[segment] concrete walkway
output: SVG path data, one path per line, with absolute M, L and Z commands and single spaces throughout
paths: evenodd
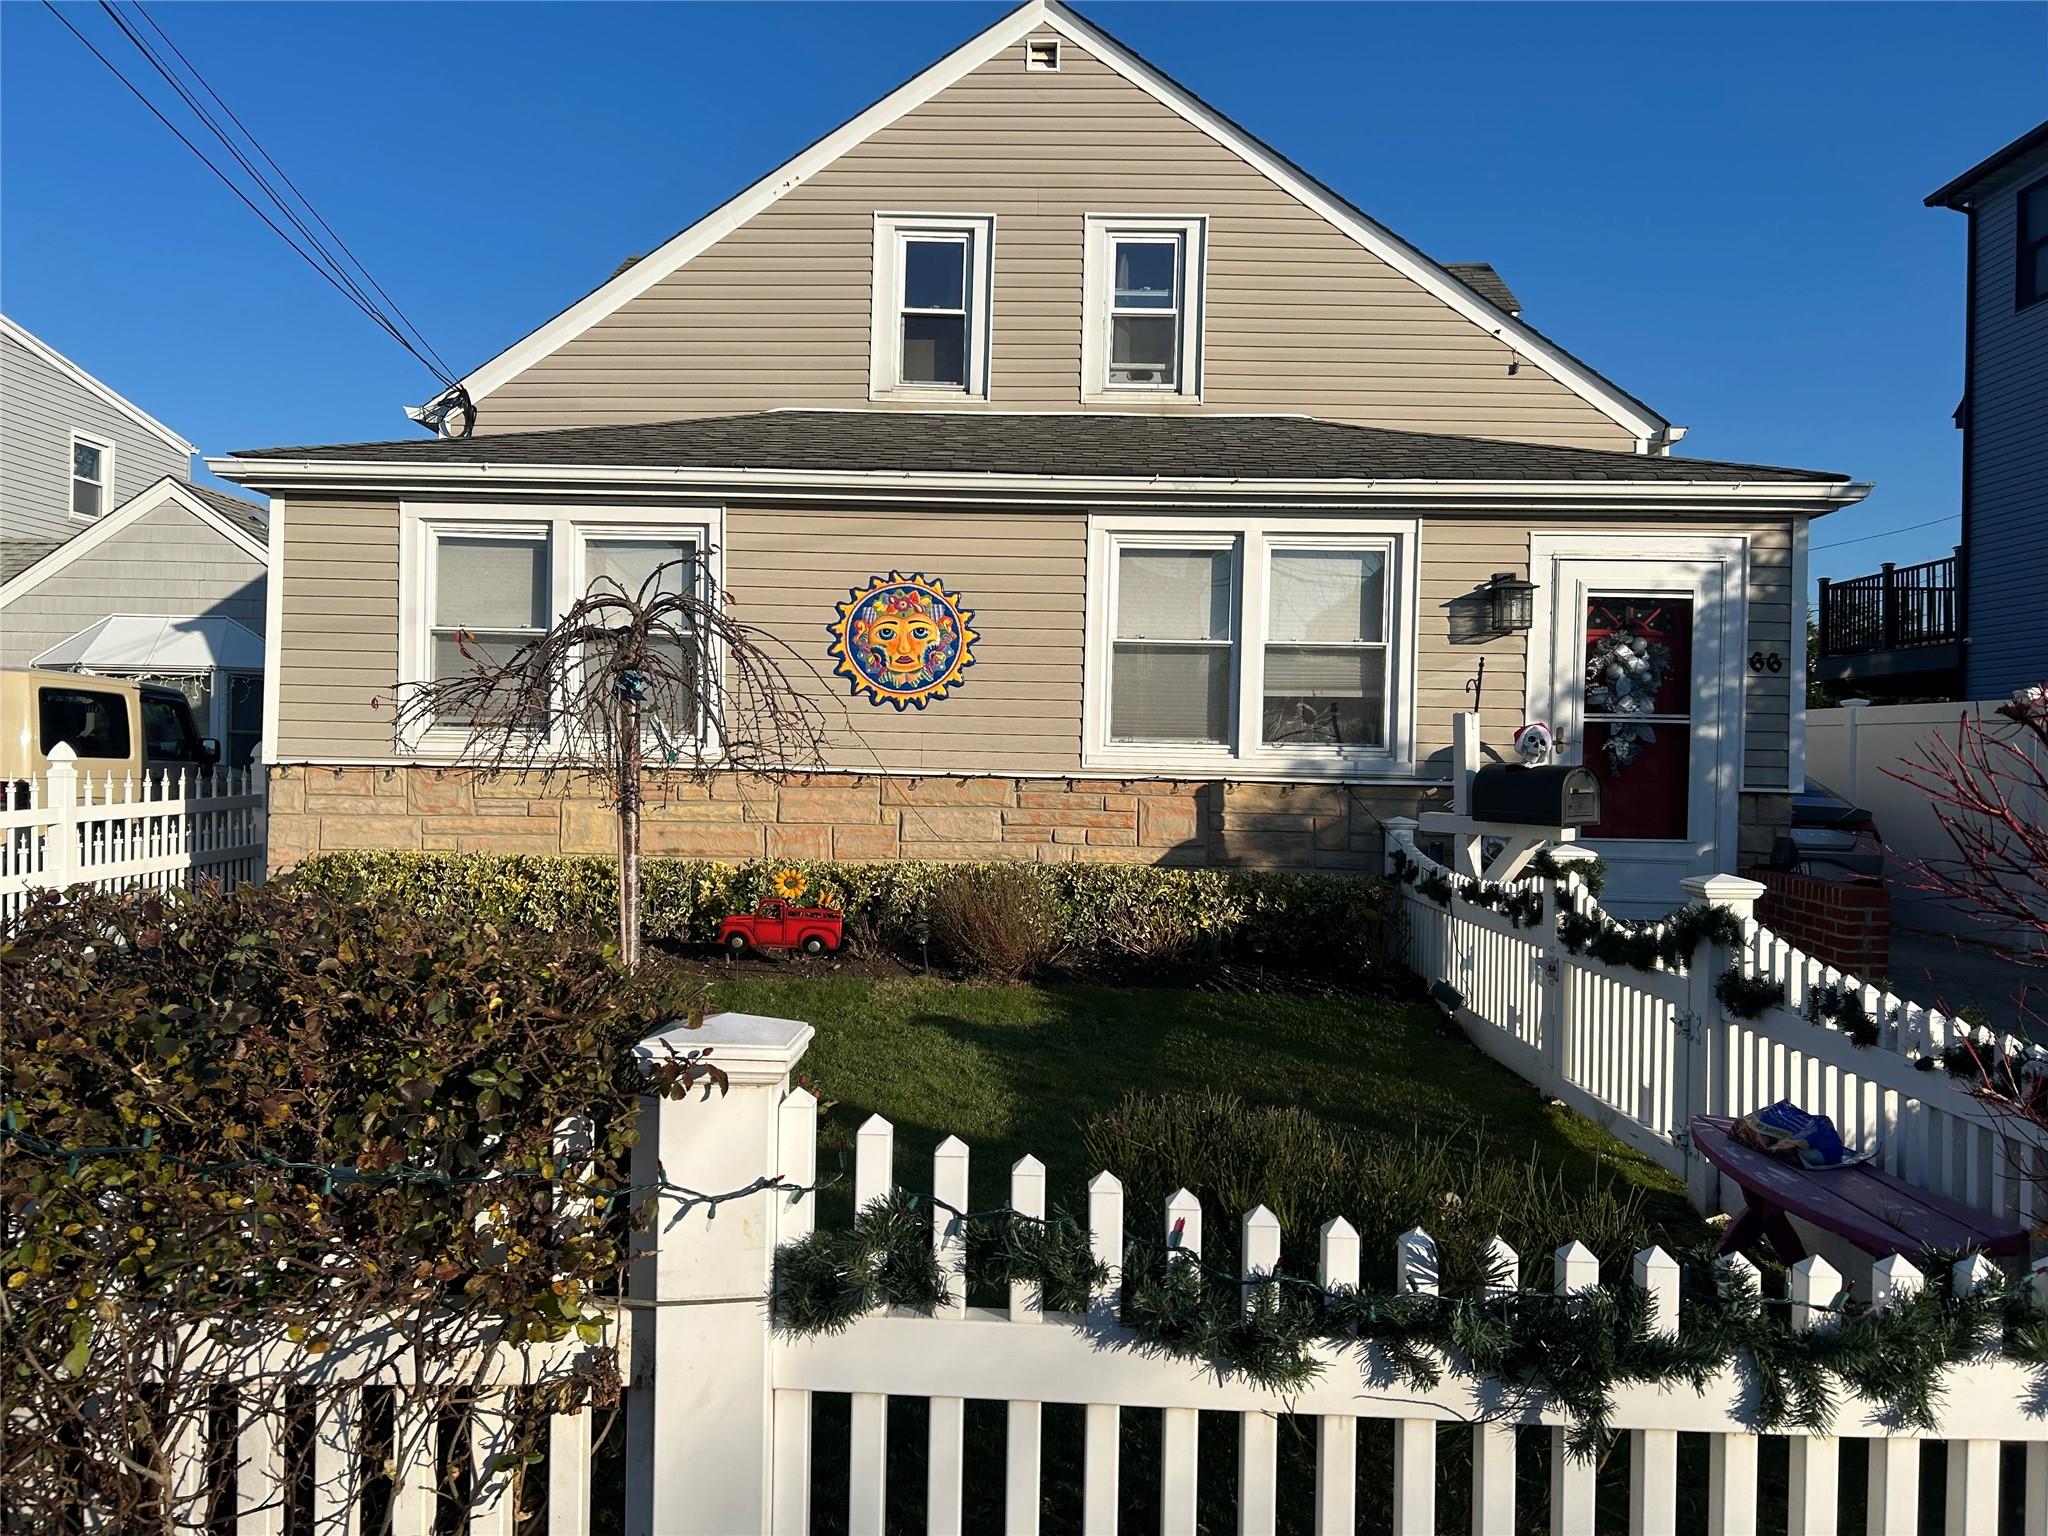
M 1966 942 L 1951 935 L 1895 928 L 1891 936 L 1891 990 L 1903 998 L 1952 1013 L 1975 1003 L 1993 1027 L 2048 1042 L 2048 966 L 2022 965 L 1981 945 Z

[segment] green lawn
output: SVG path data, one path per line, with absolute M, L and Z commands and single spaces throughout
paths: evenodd
M 1250 1103 L 1299 1106 L 1339 1127 L 1406 1134 L 1416 1123 L 1435 1133 L 1473 1127 L 1517 1162 L 1534 1154 L 1576 1181 L 1603 1169 L 1650 1190 L 1658 1219 L 1689 1222 L 1678 1183 L 1639 1154 L 1574 1114 L 1545 1105 L 1531 1085 L 1441 1028 L 1426 1004 L 1342 995 L 1229 993 L 1161 988 L 987 985 L 930 979 L 876 979 L 786 974 L 765 973 L 715 982 L 715 1008 L 807 1020 L 818 1032 L 799 1071 L 825 1100 L 837 1100 L 831 1134 L 845 1138 L 871 1113 L 881 1113 L 897 1127 L 897 1175 L 910 1189 L 929 1189 L 930 1152 L 948 1134 L 958 1134 L 971 1147 L 973 1202 L 981 1207 L 1005 1203 L 1009 1165 L 1032 1152 L 1048 1165 L 1050 1202 L 1082 1209 L 1084 1182 L 1097 1170 L 1083 1166 L 1079 1129 L 1128 1090 L 1177 1091 L 1226 1086 Z M 820 1173 L 832 1172 L 836 1153 L 826 1151 Z

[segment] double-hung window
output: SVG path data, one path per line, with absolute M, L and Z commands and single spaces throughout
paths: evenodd
M 546 631 L 552 621 L 550 550 L 546 527 L 509 527 L 503 530 L 456 528 L 435 531 L 430 544 L 432 576 L 427 678 L 439 683 L 501 665 Z M 514 705 L 510 699 L 476 698 L 473 708 L 444 711 L 435 724 L 464 728 Z
M 108 509 L 112 475 L 113 450 L 111 445 L 74 432 L 70 440 L 71 514 L 77 518 L 90 521 L 99 517 Z
M 583 546 L 583 591 L 620 593 L 642 604 L 667 595 L 687 595 L 700 585 L 699 539 L 687 534 L 645 537 L 613 532 L 585 532 Z M 700 672 L 701 641 L 684 622 L 688 609 L 680 606 L 663 614 L 664 639 L 656 642 L 651 663 L 662 675 L 648 695 L 658 703 L 644 718 L 652 746 L 663 756 L 682 753 L 699 729 L 699 704 L 705 681 Z
M 875 398 L 941 399 L 986 398 L 988 388 L 989 266 L 992 254 L 993 219 L 985 215 L 876 215 L 870 395 Z
M 664 593 L 694 591 L 698 597 L 715 574 L 707 568 L 707 552 L 714 549 L 716 514 L 651 514 L 639 511 L 408 504 L 400 577 L 405 679 L 441 682 L 500 665 L 553 628 L 586 593 L 617 593 L 638 601 Z M 649 751 L 673 758 L 694 757 L 715 713 L 717 659 L 707 638 L 688 633 L 686 606 L 669 615 L 669 623 L 684 632 L 663 640 L 651 661 L 648 697 L 657 701 L 644 715 Z M 479 720 L 515 706 L 530 710 L 536 731 L 555 728 L 544 715 L 556 705 L 491 697 L 475 700 L 476 708 L 445 712 L 405 745 L 429 753 L 457 748 Z
M 1137 395 L 1199 396 L 1201 367 L 1201 308 L 1206 220 L 1194 218 L 1090 216 L 1086 222 L 1084 290 L 1083 395 L 1089 399 L 1104 400 Z
M 1221 746 L 1229 742 L 1232 722 L 1231 663 L 1236 624 L 1235 539 L 1220 543 L 1151 543 L 1136 536 L 1117 545 L 1115 557 L 1115 613 L 1109 734 L 1111 741 L 1169 743 Z
M 1407 520 L 1205 519 L 1118 515 L 1094 518 L 1090 537 L 1085 755 L 1090 765 L 1112 770 L 1364 775 L 1412 772 L 1416 526 Z

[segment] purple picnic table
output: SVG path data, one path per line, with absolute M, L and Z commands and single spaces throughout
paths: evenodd
M 1720 1241 L 1720 1252 L 1731 1253 L 1756 1238 L 1766 1239 L 1785 1263 L 1797 1263 L 1806 1252 L 1787 1216 L 1797 1216 L 1876 1257 L 1976 1250 L 1995 1256 L 2025 1253 L 2029 1231 L 1914 1186 L 1869 1163 L 1813 1170 L 1736 1142 L 1732 1135 L 1732 1119 L 1699 1115 L 1691 1121 L 1691 1135 L 1699 1152 L 1743 1189 L 1744 1209 Z

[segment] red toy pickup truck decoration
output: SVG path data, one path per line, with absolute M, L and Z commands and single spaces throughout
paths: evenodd
M 798 906 L 780 896 L 760 899 L 753 914 L 733 914 L 723 918 L 717 941 L 735 956 L 749 949 L 801 949 L 805 954 L 817 955 L 838 951 L 843 937 L 843 912 L 833 908 Z

